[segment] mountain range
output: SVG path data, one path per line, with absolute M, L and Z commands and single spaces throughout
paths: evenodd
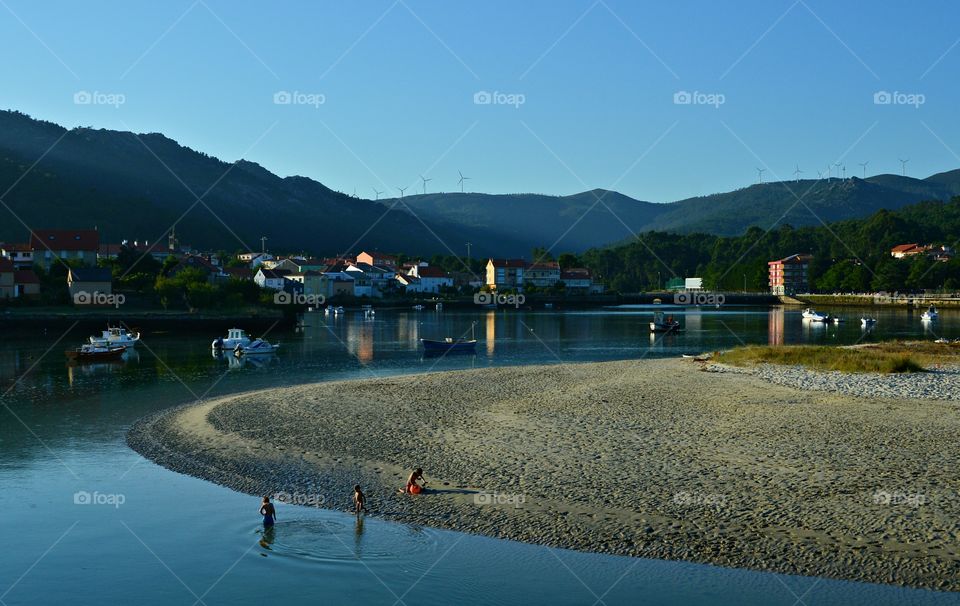
M 521 194 L 438 193 L 375 201 L 352 197 L 301 176 L 281 177 L 246 159 L 231 164 L 184 146 L 163 135 L 85 128 L 68 129 L 15 111 L 0 111 L 0 192 L 8 190 L 0 206 L 0 241 L 24 241 L 29 228 L 99 228 L 102 242 L 162 239 L 173 224 L 181 241 L 205 248 L 232 250 L 260 247 L 260 237 L 267 237 L 270 249 L 328 255 L 370 249 L 423 255 L 465 253 L 465 243 L 471 242 L 474 256 L 528 256 L 534 246 L 550 247 L 556 252 L 578 252 L 619 242 L 645 230 L 736 235 L 755 225 L 766 229 L 775 224 L 810 225 L 866 216 L 881 208 L 894 209 L 922 200 L 946 200 L 960 193 L 960 169 L 921 179 L 886 174 L 866 178 L 806 180 L 758 184 L 733 191 L 667 203 L 640 201 L 614 191 L 595 190 L 564 196 Z

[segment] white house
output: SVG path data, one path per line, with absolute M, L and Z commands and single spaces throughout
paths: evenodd
M 268 253 L 262 252 L 246 252 L 238 255 L 238 260 L 242 261 L 248 264 L 251 269 L 255 269 L 257 268 L 266 261 L 271 261 L 275 258 Z
M 418 292 L 431 293 L 435 294 L 440 292 L 441 288 L 453 286 L 453 278 L 439 268 L 435 267 L 421 265 L 417 265 L 408 270 L 408 276 L 412 276 L 418 278 L 420 283 Z
M 254 282 L 262 288 L 268 288 L 274 290 L 284 290 L 285 281 L 288 279 L 285 277 L 291 273 L 286 270 L 275 270 L 265 269 L 261 267 L 254 276 Z

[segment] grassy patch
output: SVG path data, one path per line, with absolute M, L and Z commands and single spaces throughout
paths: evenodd
M 857 373 L 898 373 L 925 372 L 927 368 L 952 357 L 960 359 L 960 347 L 952 344 L 900 343 L 888 343 L 876 345 L 853 347 L 813 346 L 804 345 L 792 346 L 747 346 L 715 354 L 714 361 L 737 366 L 764 363 L 784 365 L 799 365 L 815 370 Z

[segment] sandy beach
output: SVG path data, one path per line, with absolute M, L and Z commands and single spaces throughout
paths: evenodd
M 930 396 L 868 398 L 841 390 L 800 389 L 763 371 L 704 372 L 711 367 L 677 359 L 498 368 L 315 384 L 247 393 L 179 408 L 141 420 L 128 435 L 129 446 L 161 465 L 254 495 L 283 493 L 289 502 L 349 510 L 352 486 L 359 482 L 366 491 L 372 516 L 557 547 L 632 556 L 687 560 L 725 566 L 960 591 L 960 411 L 957 402 Z M 431 490 L 419 496 L 397 494 L 410 470 L 422 466 Z

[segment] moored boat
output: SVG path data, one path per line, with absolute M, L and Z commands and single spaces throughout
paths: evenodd
M 118 346 L 106 346 L 89 343 L 75 349 L 66 350 L 65 354 L 68 359 L 80 362 L 88 362 L 114 360 L 119 359 L 128 348 L 122 345 Z
M 805 308 L 802 313 L 802 319 L 817 322 L 827 322 L 830 318 L 829 314 L 822 314 L 811 308 Z
M 938 311 L 934 305 L 930 305 L 926 311 L 921 315 L 921 319 L 925 321 L 930 321 L 938 319 Z
M 103 347 L 121 346 L 132 347 L 136 345 L 140 338 L 140 332 L 134 333 L 123 328 L 108 326 L 107 330 L 102 331 L 101 336 L 93 336 L 89 337 L 89 343 L 95 345 Z
M 878 322 L 876 318 L 866 317 L 862 317 L 861 320 L 861 325 L 864 327 L 869 327 L 874 325 Z
M 420 340 L 426 354 L 427 353 L 451 353 L 474 352 L 477 342 L 475 339 L 455 339 L 448 337 L 442 340 L 436 340 L 421 338 Z
M 247 346 L 251 340 L 244 329 L 232 328 L 228 330 L 226 338 L 220 337 L 213 341 L 211 346 L 213 350 L 217 351 L 230 350 L 234 350 L 239 345 Z
M 275 353 L 279 348 L 281 344 L 271 344 L 263 339 L 262 338 L 258 338 L 246 345 L 237 345 L 234 349 L 234 356 L 261 355 Z

